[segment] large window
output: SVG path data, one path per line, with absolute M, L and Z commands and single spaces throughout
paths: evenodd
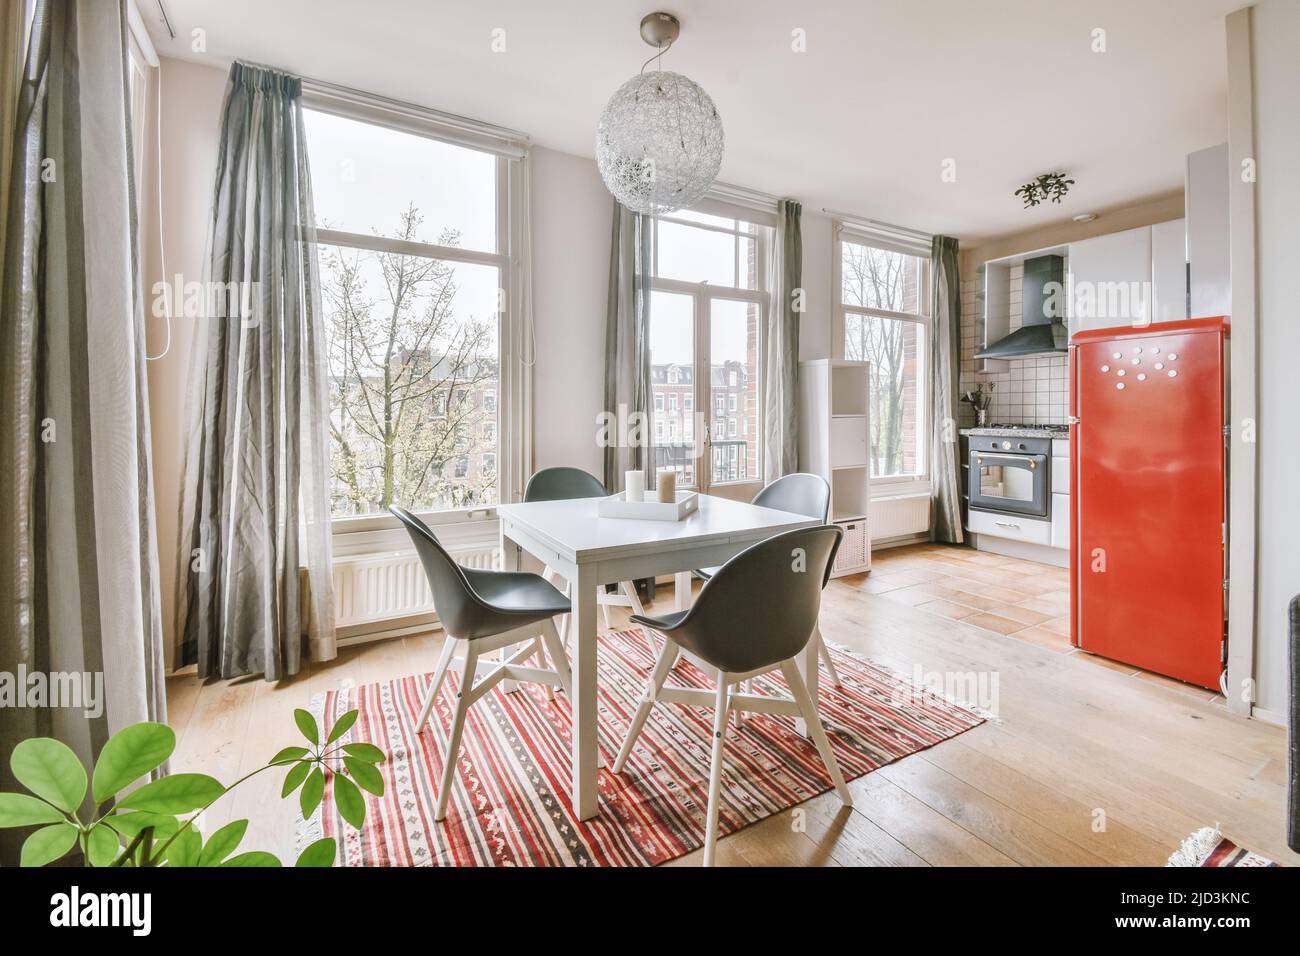
M 380 513 L 394 503 L 422 512 L 496 504 L 499 500 L 497 398 L 499 388 L 501 312 L 509 262 L 501 229 L 506 160 L 495 154 L 329 112 L 307 109 L 305 122 L 318 229 L 322 305 L 329 337 L 332 513 L 337 517 Z
M 871 463 L 873 479 L 892 480 L 921 478 L 929 474 L 926 452 L 926 347 L 929 317 L 927 259 L 844 236 L 839 243 L 840 307 L 843 325 L 844 358 L 870 362 Z
M 764 288 L 764 260 L 769 226 L 694 211 L 679 211 L 654 221 L 654 264 L 650 313 L 650 334 L 656 466 L 676 469 L 681 483 L 704 490 L 728 491 L 745 498 L 762 478 L 760 403 L 761 337 L 767 300 Z

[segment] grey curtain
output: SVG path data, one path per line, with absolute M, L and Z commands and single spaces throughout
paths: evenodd
M 933 332 L 930 349 L 931 451 L 931 539 L 938 542 L 962 543 L 964 539 L 959 474 L 958 397 L 960 330 L 960 290 L 958 268 L 958 242 L 954 237 L 935 236 L 932 241 L 931 268 L 931 298 L 933 313 Z
M 223 110 L 209 238 L 207 329 L 196 337 L 192 363 L 190 425 L 181 511 L 177 611 L 184 663 L 197 663 L 200 676 L 262 674 L 271 681 L 299 672 L 305 634 L 312 660 L 335 656 L 329 529 L 326 345 L 320 304 L 312 201 L 298 78 L 236 62 L 231 69 Z M 300 569 L 304 565 L 309 583 L 305 596 Z
M 786 199 L 778 203 L 776 231 L 771 246 L 768 269 L 770 302 L 766 334 L 764 400 L 764 481 L 770 482 L 784 475 L 798 471 L 798 428 L 797 387 L 800 317 L 802 310 L 802 278 L 801 203 Z
M 651 218 L 629 211 L 615 200 L 613 210 L 606 332 L 605 383 L 605 409 L 628 427 L 618 427 L 604 447 L 604 483 L 611 493 L 623 490 L 625 471 L 641 468 L 646 472 L 648 489 L 653 479 L 651 374 L 649 338 L 651 238 Z
M 58 737 L 90 761 L 112 733 L 133 722 L 166 719 L 145 361 L 142 294 L 130 140 L 125 2 L 41 0 L 36 6 L 14 118 L 0 310 L 0 526 L 6 535 L 0 558 L 0 671 L 57 676 L 72 698 L 0 711 L 0 791 L 18 789 L 10 775 L 9 756 L 17 741 L 37 735 Z M 17 831 L 0 830 L 0 861 L 15 861 Z

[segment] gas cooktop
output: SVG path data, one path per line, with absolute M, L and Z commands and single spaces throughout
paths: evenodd
M 1068 433 L 1069 426 L 1065 424 L 1012 423 L 994 423 L 979 427 L 994 429 L 1006 429 L 1027 430 L 1048 431 L 1053 432 Z

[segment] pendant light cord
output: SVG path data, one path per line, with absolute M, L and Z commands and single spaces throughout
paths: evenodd
M 660 61 L 657 65 L 657 70 L 662 71 L 661 62 L 663 54 L 667 52 L 674 43 L 670 40 L 666 45 L 660 44 L 657 48 L 656 54 L 652 55 L 642 66 L 640 70 L 640 74 L 644 75 L 644 70 L 649 63 L 656 60 Z

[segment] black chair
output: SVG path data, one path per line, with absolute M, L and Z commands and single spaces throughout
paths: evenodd
M 604 497 L 609 493 L 598 479 L 581 469 L 565 466 L 558 466 L 539 470 L 533 474 L 526 487 L 523 500 L 527 502 L 565 500 L 583 498 Z M 609 606 L 627 607 L 634 615 L 645 613 L 634 581 L 621 581 L 616 592 L 609 592 L 602 584 L 597 591 L 597 605 L 601 608 L 606 631 L 611 628 Z M 554 584 L 560 581 L 559 575 L 548 566 L 542 572 L 543 577 Z M 641 628 L 651 653 L 657 652 L 657 645 L 646 628 Z M 568 616 L 561 620 L 560 628 L 566 647 L 568 642 Z M 564 587 L 567 594 L 567 582 Z
M 667 639 L 612 770 L 621 772 L 657 700 L 715 708 L 704 858 L 707 867 L 715 861 L 722 765 L 729 710 L 742 710 L 801 715 L 844 805 L 853 803 L 795 658 L 807 647 L 817 619 L 822 591 L 842 535 L 840 528 L 828 525 L 779 534 L 747 549 L 713 572 L 690 609 L 658 617 L 637 616 L 633 620 L 661 632 Z M 717 671 L 714 693 L 696 688 L 664 688 L 665 679 L 683 650 Z M 731 691 L 732 686 L 778 669 L 782 672 L 793 698 L 759 696 Z
M 759 491 L 752 500 L 752 504 L 777 510 L 798 514 L 817 519 L 824 524 L 829 520 L 830 488 L 825 479 L 815 474 L 795 473 L 778 478 Z M 838 687 L 842 685 L 828 650 L 818 628 L 814 634 L 819 656 L 826 669 L 832 685 Z M 715 567 L 696 570 L 694 574 L 706 581 L 719 569 Z
M 392 506 L 388 510 L 405 525 L 422 563 L 432 591 L 436 611 L 447 636 L 417 722 L 417 734 L 423 730 L 448 669 L 453 669 L 462 674 L 434 820 L 444 819 L 468 708 L 504 678 L 546 684 L 549 694 L 557 684 L 571 695 L 571 676 L 553 617 L 570 612 L 570 600 L 539 575 L 519 572 L 501 572 L 464 568 L 454 561 L 424 522 L 403 508 Z M 490 670 L 480 678 L 480 656 L 526 642 L 528 646 L 501 661 L 482 661 Z M 543 647 L 550 656 L 555 670 L 522 665 L 534 653 L 542 655 Z M 453 660 L 458 644 L 464 646 L 464 661 Z

